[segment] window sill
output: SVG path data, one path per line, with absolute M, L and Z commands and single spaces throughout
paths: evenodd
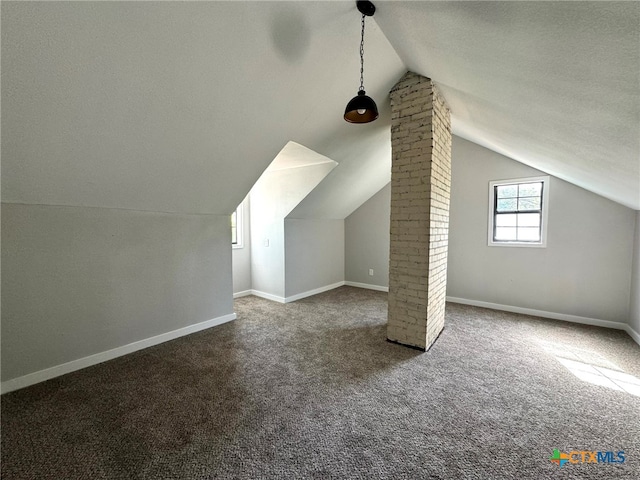
M 515 242 L 489 242 L 487 246 L 494 247 L 515 247 L 536 248 L 546 248 L 546 243 Z

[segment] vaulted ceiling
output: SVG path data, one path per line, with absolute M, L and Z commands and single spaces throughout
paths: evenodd
M 453 131 L 460 136 L 630 207 L 640 210 L 640 3 L 636 2 L 385 2 L 380 4 L 376 19 L 384 33 L 409 69 L 435 79 L 452 109 Z
M 360 17 L 353 2 L 2 2 L 2 199 L 7 202 L 106 207 L 184 213 L 230 213 L 286 143 L 293 140 L 340 163 L 291 214 L 296 217 L 343 218 L 389 181 L 390 153 L 388 91 L 407 69 L 431 77 L 440 87 L 451 108 L 454 133 L 633 208 L 640 209 L 640 4 L 631 2 L 376 2 L 377 14 L 367 21 L 365 45 L 365 87 L 381 107 L 381 118 L 368 125 L 351 125 L 342 120 L 344 105 L 358 90 Z

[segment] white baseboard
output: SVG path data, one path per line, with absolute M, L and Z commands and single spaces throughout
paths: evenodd
M 362 283 L 357 282 L 345 281 L 345 285 L 354 287 L 367 289 L 385 292 L 389 292 L 389 287 L 370 284 Z
M 257 290 L 251 290 L 251 294 L 262 298 L 274 301 L 281 303 L 285 303 L 285 298 Z
M 268 293 L 257 290 L 251 290 L 250 294 L 263 298 L 281 303 L 288 303 L 304 298 L 318 294 L 345 285 L 345 281 L 341 281 L 330 285 L 328 285 L 311 290 L 287 297 L 282 297 L 278 296 Z
M 246 296 L 252 295 L 252 290 L 247 290 L 243 291 L 237 292 L 233 294 L 233 298 L 240 298 Z
M 576 323 L 596 326 L 621 330 L 626 331 L 636 342 L 640 344 L 640 335 L 636 332 L 626 323 L 592 318 L 560 313 L 544 311 L 533 309 L 487 302 L 448 296 L 445 298 L 449 302 L 462 304 L 522 314 Z
M 0 383 L 0 392 L 3 394 L 48 380 L 131 353 L 209 328 L 223 324 L 236 319 L 236 314 L 232 313 L 206 321 L 178 329 L 119 347 L 32 373 Z
M 633 338 L 638 345 L 640 345 L 640 334 L 629 325 L 626 325 L 626 329 L 625 329 L 629 335 Z
M 234 294 L 234 298 L 250 295 L 254 295 L 263 298 L 281 303 L 288 303 L 331 290 L 344 285 L 380 291 L 388 292 L 388 287 L 347 281 L 342 281 L 328 285 L 311 290 L 287 297 L 282 297 L 257 290 L 249 290 Z
M 339 287 L 345 285 L 345 281 L 341 281 L 336 283 L 328 285 L 311 290 L 287 297 L 284 299 L 284 303 L 287 303 L 311 296 L 331 290 Z

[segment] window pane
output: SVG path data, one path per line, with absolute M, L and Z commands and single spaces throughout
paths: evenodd
M 514 241 L 517 239 L 516 230 L 518 230 L 514 227 L 496 227 L 495 240 L 508 241 Z
M 497 196 L 498 198 L 502 198 L 517 197 L 518 186 L 516 185 L 504 185 L 500 186 L 497 186 Z
M 517 199 L 513 198 L 514 199 L 498 199 L 497 204 L 497 211 L 499 212 L 512 211 L 516 211 L 517 205 Z
M 236 212 L 234 212 L 231 216 L 231 228 L 232 240 L 232 244 L 237 244 L 237 227 L 236 222 L 237 224 L 236 218 L 237 220 Z
M 523 210 L 540 210 L 540 197 L 530 197 L 528 198 L 518 198 L 518 210 L 522 211 Z
M 543 196 L 548 193 L 545 177 L 522 179 L 521 183 L 517 180 L 491 181 L 490 197 L 492 205 L 490 205 L 489 228 L 490 232 L 489 245 L 504 244 L 538 246 L 542 246 L 545 221 L 543 217 Z
M 519 191 L 518 196 L 523 197 L 539 197 L 541 193 L 542 186 L 542 182 L 535 183 L 519 184 Z
M 540 233 L 539 228 L 533 227 L 519 227 L 517 230 L 517 241 L 540 241 Z
M 540 227 L 540 213 L 522 213 L 518 215 L 518 226 L 523 227 Z
M 496 220 L 495 218 L 497 228 L 498 227 L 515 227 L 517 223 L 517 214 L 501 214 L 496 216 Z

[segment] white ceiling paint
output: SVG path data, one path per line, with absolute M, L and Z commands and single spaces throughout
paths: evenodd
M 390 116 L 389 109 L 385 108 L 381 115 L 382 119 L 367 125 L 358 125 L 366 134 L 367 142 L 351 142 L 347 141 L 337 142 L 327 148 L 331 150 L 333 158 L 344 158 L 322 181 L 286 218 L 309 218 L 344 219 L 389 182 L 391 169 Z
M 92 206 L 189 213 L 230 213 L 290 139 L 340 163 L 289 216 L 295 218 L 344 218 L 389 181 L 390 152 L 388 91 L 408 68 L 436 80 L 451 107 L 454 133 L 636 209 L 640 209 L 638 3 L 595 2 L 376 2 L 377 14 L 366 22 L 365 86 L 380 106 L 381 118 L 369 125 L 352 125 L 341 120 L 345 104 L 358 91 L 360 18 L 353 2 L 2 2 L 2 199 L 7 202 Z
M 370 133 L 384 127 L 385 118 L 373 127 L 347 124 L 342 118 L 346 102 L 355 95 L 359 84 L 360 17 L 353 2 L 308 3 L 232 2 L 2 2 L 2 195 L 5 202 L 90 206 L 191 213 L 231 213 L 289 139 L 298 142 L 340 163 L 347 177 L 358 162 L 371 162 L 364 156 Z M 383 104 L 387 91 L 406 69 L 374 21 L 367 24 L 367 66 L 365 88 Z M 334 205 L 344 205 L 339 192 L 331 192 L 332 199 L 313 211 L 326 217 Z M 367 173 L 360 171 L 346 183 L 368 182 Z
M 325 156 L 319 154 L 295 142 L 290 141 L 282 149 L 264 172 L 270 172 L 294 168 L 297 168 L 325 163 L 331 163 L 336 164 L 336 162 Z
M 439 86 L 451 108 L 453 132 L 462 137 L 635 209 L 640 209 L 640 2 L 377 2 L 376 20 L 409 69 L 433 79 Z

